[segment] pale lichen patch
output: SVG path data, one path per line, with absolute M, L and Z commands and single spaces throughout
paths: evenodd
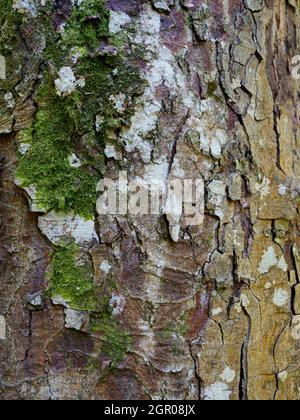
M 281 288 L 275 290 L 273 298 L 273 302 L 276 306 L 281 307 L 283 307 L 287 305 L 290 299 L 290 297 L 289 293 L 285 290 Z
M 203 390 L 203 394 L 202 396 L 203 400 L 210 400 L 225 401 L 229 401 L 232 393 L 227 384 L 223 382 L 216 382 L 211 385 L 207 387 Z
M 41 203 L 38 197 L 37 189 L 35 185 L 31 185 L 27 187 L 23 187 L 23 188 L 26 193 L 27 198 L 28 200 L 28 204 L 31 212 L 36 213 L 47 213 L 48 210 L 45 206 L 41 205 Z M 14 183 L 18 186 L 22 186 L 20 180 L 16 178 Z
M 170 10 L 168 3 L 166 0 L 154 0 L 153 3 L 154 8 L 159 11 L 165 12 L 169 12 Z
M 260 262 L 258 270 L 260 274 L 266 274 L 270 272 L 271 268 L 276 267 L 283 271 L 283 272 L 287 272 L 288 271 L 288 267 L 283 254 L 279 259 L 277 256 L 275 248 L 271 245 L 264 253 Z
M 262 182 L 261 184 L 257 184 L 257 189 L 259 192 L 261 197 L 263 198 L 269 195 L 271 191 L 270 187 L 271 183 L 271 182 L 268 178 L 264 177 Z
M 122 30 L 122 26 L 126 25 L 126 24 L 130 23 L 131 19 L 130 16 L 123 12 L 117 11 L 119 12 L 111 11 L 110 13 L 109 30 L 110 34 L 114 35 L 118 33 Z
M 285 196 L 287 193 L 287 188 L 286 186 L 281 184 L 278 189 L 278 191 L 281 196 Z
M 7 108 L 13 109 L 14 108 L 16 103 L 15 104 L 15 100 L 13 94 L 10 92 L 9 92 L 4 95 L 4 99 L 6 103 Z
M 231 383 L 233 382 L 236 376 L 236 372 L 228 367 L 226 367 L 223 372 L 220 376 L 220 377 L 224 382 Z
M 60 213 L 53 211 L 46 215 L 39 217 L 39 227 L 43 234 L 54 244 L 58 244 L 62 241 L 67 240 L 74 240 L 79 245 L 84 245 L 98 240 L 97 234 L 95 228 L 94 220 L 85 220 L 82 216 Z
M 223 312 L 222 308 L 216 308 L 212 310 L 212 315 L 213 317 L 217 316 Z
M 24 155 L 30 150 L 31 146 L 30 144 L 26 143 L 21 143 L 18 150 L 21 155 Z
M 241 297 L 241 303 L 242 307 L 243 307 L 247 308 L 250 304 L 249 298 L 244 294 L 242 294 Z
M 22 13 L 27 13 L 33 16 L 35 16 L 37 12 L 35 2 L 31 0 L 13 0 L 13 8 L 19 12 Z
M 277 265 L 278 261 L 277 259 L 276 252 L 273 246 L 270 246 L 264 253 L 260 263 L 259 266 L 258 270 L 260 274 L 264 274 L 268 273 L 271 268 Z
M 76 169 L 77 168 L 81 167 L 82 166 L 82 162 L 75 154 L 71 154 L 68 159 L 69 163 L 71 167 Z
M 226 185 L 223 181 L 219 181 L 215 180 L 216 181 L 212 181 L 209 185 L 208 188 L 210 191 L 212 193 L 217 195 L 226 196 Z
M 88 316 L 87 312 L 80 311 L 71 309 L 65 309 L 65 328 L 69 329 L 73 329 L 77 331 L 82 331 L 87 323 L 88 321 Z
M 112 314 L 115 316 L 117 316 L 121 314 L 124 310 L 126 304 L 126 300 L 124 296 L 123 295 L 119 295 L 115 293 L 113 293 L 109 303 L 111 308 L 112 308 Z
M 144 177 L 143 177 L 146 182 L 153 183 L 159 182 L 159 183 L 163 182 L 164 183 L 167 181 L 169 169 L 169 165 L 168 160 L 164 159 L 159 162 L 152 164 L 154 163 L 148 164 L 150 165 L 145 166 L 145 170 Z
M 53 296 L 51 299 L 53 304 L 58 306 L 62 306 L 66 308 L 70 307 L 69 306 L 69 305 L 64 298 L 58 295 L 57 296 Z
M 141 157 L 145 163 L 149 163 L 151 160 L 151 156 L 153 147 L 149 141 L 144 139 L 151 131 L 155 130 L 157 124 L 158 116 L 161 110 L 162 106 L 157 102 L 151 100 L 151 102 L 145 102 L 141 109 L 136 112 L 131 121 L 131 127 L 126 131 L 122 132 L 122 139 L 125 143 L 125 149 L 129 152 L 133 152 L 137 149 L 140 153 Z
M 284 256 L 282 256 L 279 261 L 278 264 L 278 269 L 279 267 L 282 271 L 287 272 L 288 270 L 288 266 L 285 260 Z
M 108 274 L 111 270 L 112 268 L 108 261 L 104 260 L 101 264 L 100 266 L 100 270 L 106 274 Z
M 278 377 L 281 382 L 285 382 L 287 380 L 288 376 L 288 373 L 285 369 L 284 371 L 279 373 L 278 376 Z
M 6 321 L 4 316 L 2 315 L 0 315 L 0 340 L 6 340 Z
M 122 156 L 121 152 L 117 151 L 116 147 L 113 145 L 108 145 L 110 144 L 106 145 L 104 152 L 105 156 L 110 159 L 112 158 L 116 160 L 116 161 L 121 160 Z
M 71 67 L 62 67 L 59 71 L 58 75 L 60 77 L 55 80 L 56 92 L 58 96 L 65 96 L 69 95 L 75 91 L 77 87 L 84 87 L 85 85 L 85 81 L 83 78 L 77 79 L 76 78 L 73 71 Z

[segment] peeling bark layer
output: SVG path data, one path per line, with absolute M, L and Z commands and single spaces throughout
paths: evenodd
M 0 79 L 0 159 L 1 180 L 0 201 L 0 399 L 70 399 L 299 400 L 300 288 L 299 196 L 300 186 L 298 107 L 299 86 L 291 73 L 292 58 L 299 52 L 299 0 L 146 0 L 20 1 L 4 0 L 1 9 L 0 54 L 5 60 L 5 76 Z M 96 184 L 104 178 L 117 179 L 120 171 L 127 171 L 130 179 L 201 179 L 205 182 L 205 214 L 202 226 L 190 226 L 185 219 L 166 214 L 147 216 L 101 216 Z

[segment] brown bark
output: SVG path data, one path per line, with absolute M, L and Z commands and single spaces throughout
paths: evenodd
M 6 80 L 0 81 L 0 159 L 1 179 L 0 202 L 0 399 L 108 399 L 299 400 L 299 324 L 300 320 L 299 265 L 299 175 L 298 82 L 292 75 L 292 58 L 298 53 L 300 1 L 296 0 L 167 0 L 163 1 L 109 0 L 95 12 L 86 12 L 82 20 L 73 11 L 82 11 L 87 0 L 77 7 L 70 2 L 7 1 L 2 11 L 1 54 L 6 60 Z M 185 218 L 175 221 L 169 213 L 156 216 L 101 216 L 96 200 L 85 193 L 89 180 L 117 179 L 120 170 L 127 171 L 130 179 L 203 179 L 205 184 L 205 216 L 202 226 L 189 226 Z M 68 168 L 58 184 L 50 183 L 34 173 L 34 159 L 40 158 L 47 178 L 49 173 L 45 163 L 51 162 L 59 179 L 61 168 L 56 156 L 70 140 L 71 148 L 66 150 L 81 167 L 74 169 L 79 187 L 74 197 L 60 187 L 71 174 Z M 100 86 L 104 79 L 99 78 L 89 92 L 93 69 L 85 67 L 89 62 L 105 71 L 104 91 Z M 32 126 L 31 148 L 24 150 L 24 131 Z M 92 287 L 85 293 L 78 289 L 87 286 L 85 273 L 92 269 Z M 40 89 L 49 76 L 52 91 L 41 98 Z M 83 209 L 96 208 L 91 218 L 85 218 L 79 209 L 83 195 Z M 56 115 L 56 103 L 70 105 L 65 114 Z M 70 117 L 72 129 L 66 124 L 66 139 L 59 125 Z M 62 242 L 78 244 L 74 256 Z M 93 36 L 98 36 L 100 45 L 92 46 Z M 81 96 L 77 102 L 70 102 L 79 91 Z M 70 61 L 70 54 L 78 54 L 77 61 Z M 12 38 L 10 25 L 18 29 Z M 74 21 L 75 33 L 68 32 Z M 24 182 L 24 173 L 32 183 Z

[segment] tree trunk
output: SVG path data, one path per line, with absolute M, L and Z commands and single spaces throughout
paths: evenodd
M 299 183 L 298 76 L 292 67 L 299 48 L 300 0 L 82 0 L 2 0 L 0 20 L 0 162 L 1 178 L 0 201 L 0 399 L 62 399 L 295 400 L 299 399 L 300 290 Z M 105 192 L 99 180 L 119 180 L 120 173 L 145 184 L 156 180 L 167 186 L 170 180 L 201 180 L 205 187 L 205 209 L 202 224 L 163 208 L 159 214 L 133 214 L 134 198 L 129 209 L 103 214 Z

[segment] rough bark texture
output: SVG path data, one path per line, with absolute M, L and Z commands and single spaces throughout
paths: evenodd
M 300 294 L 299 215 L 299 174 L 298 83 L 291 77 L 290 62 L 299 50 L 300 0 L 110 0 L 105 3 L 99 0 L 1 0 L 0 54 L 6 59 L 6 80 L 0 81 L 0 159 L 1 179 L 0 202 L 0 399 L 141 399 L 266 400 L 299 399 Z M 170 179 L 177 177 L 206 180 L 205 215 L 203 227 L 188 227 L 184 220 L 174 222 L 168 215 L 135 217 L 131 216 L 105 217 L 96 214 L 96 183 L 104 177 L 117 178 L 120 170 L 127 170 L 130 177 Z

